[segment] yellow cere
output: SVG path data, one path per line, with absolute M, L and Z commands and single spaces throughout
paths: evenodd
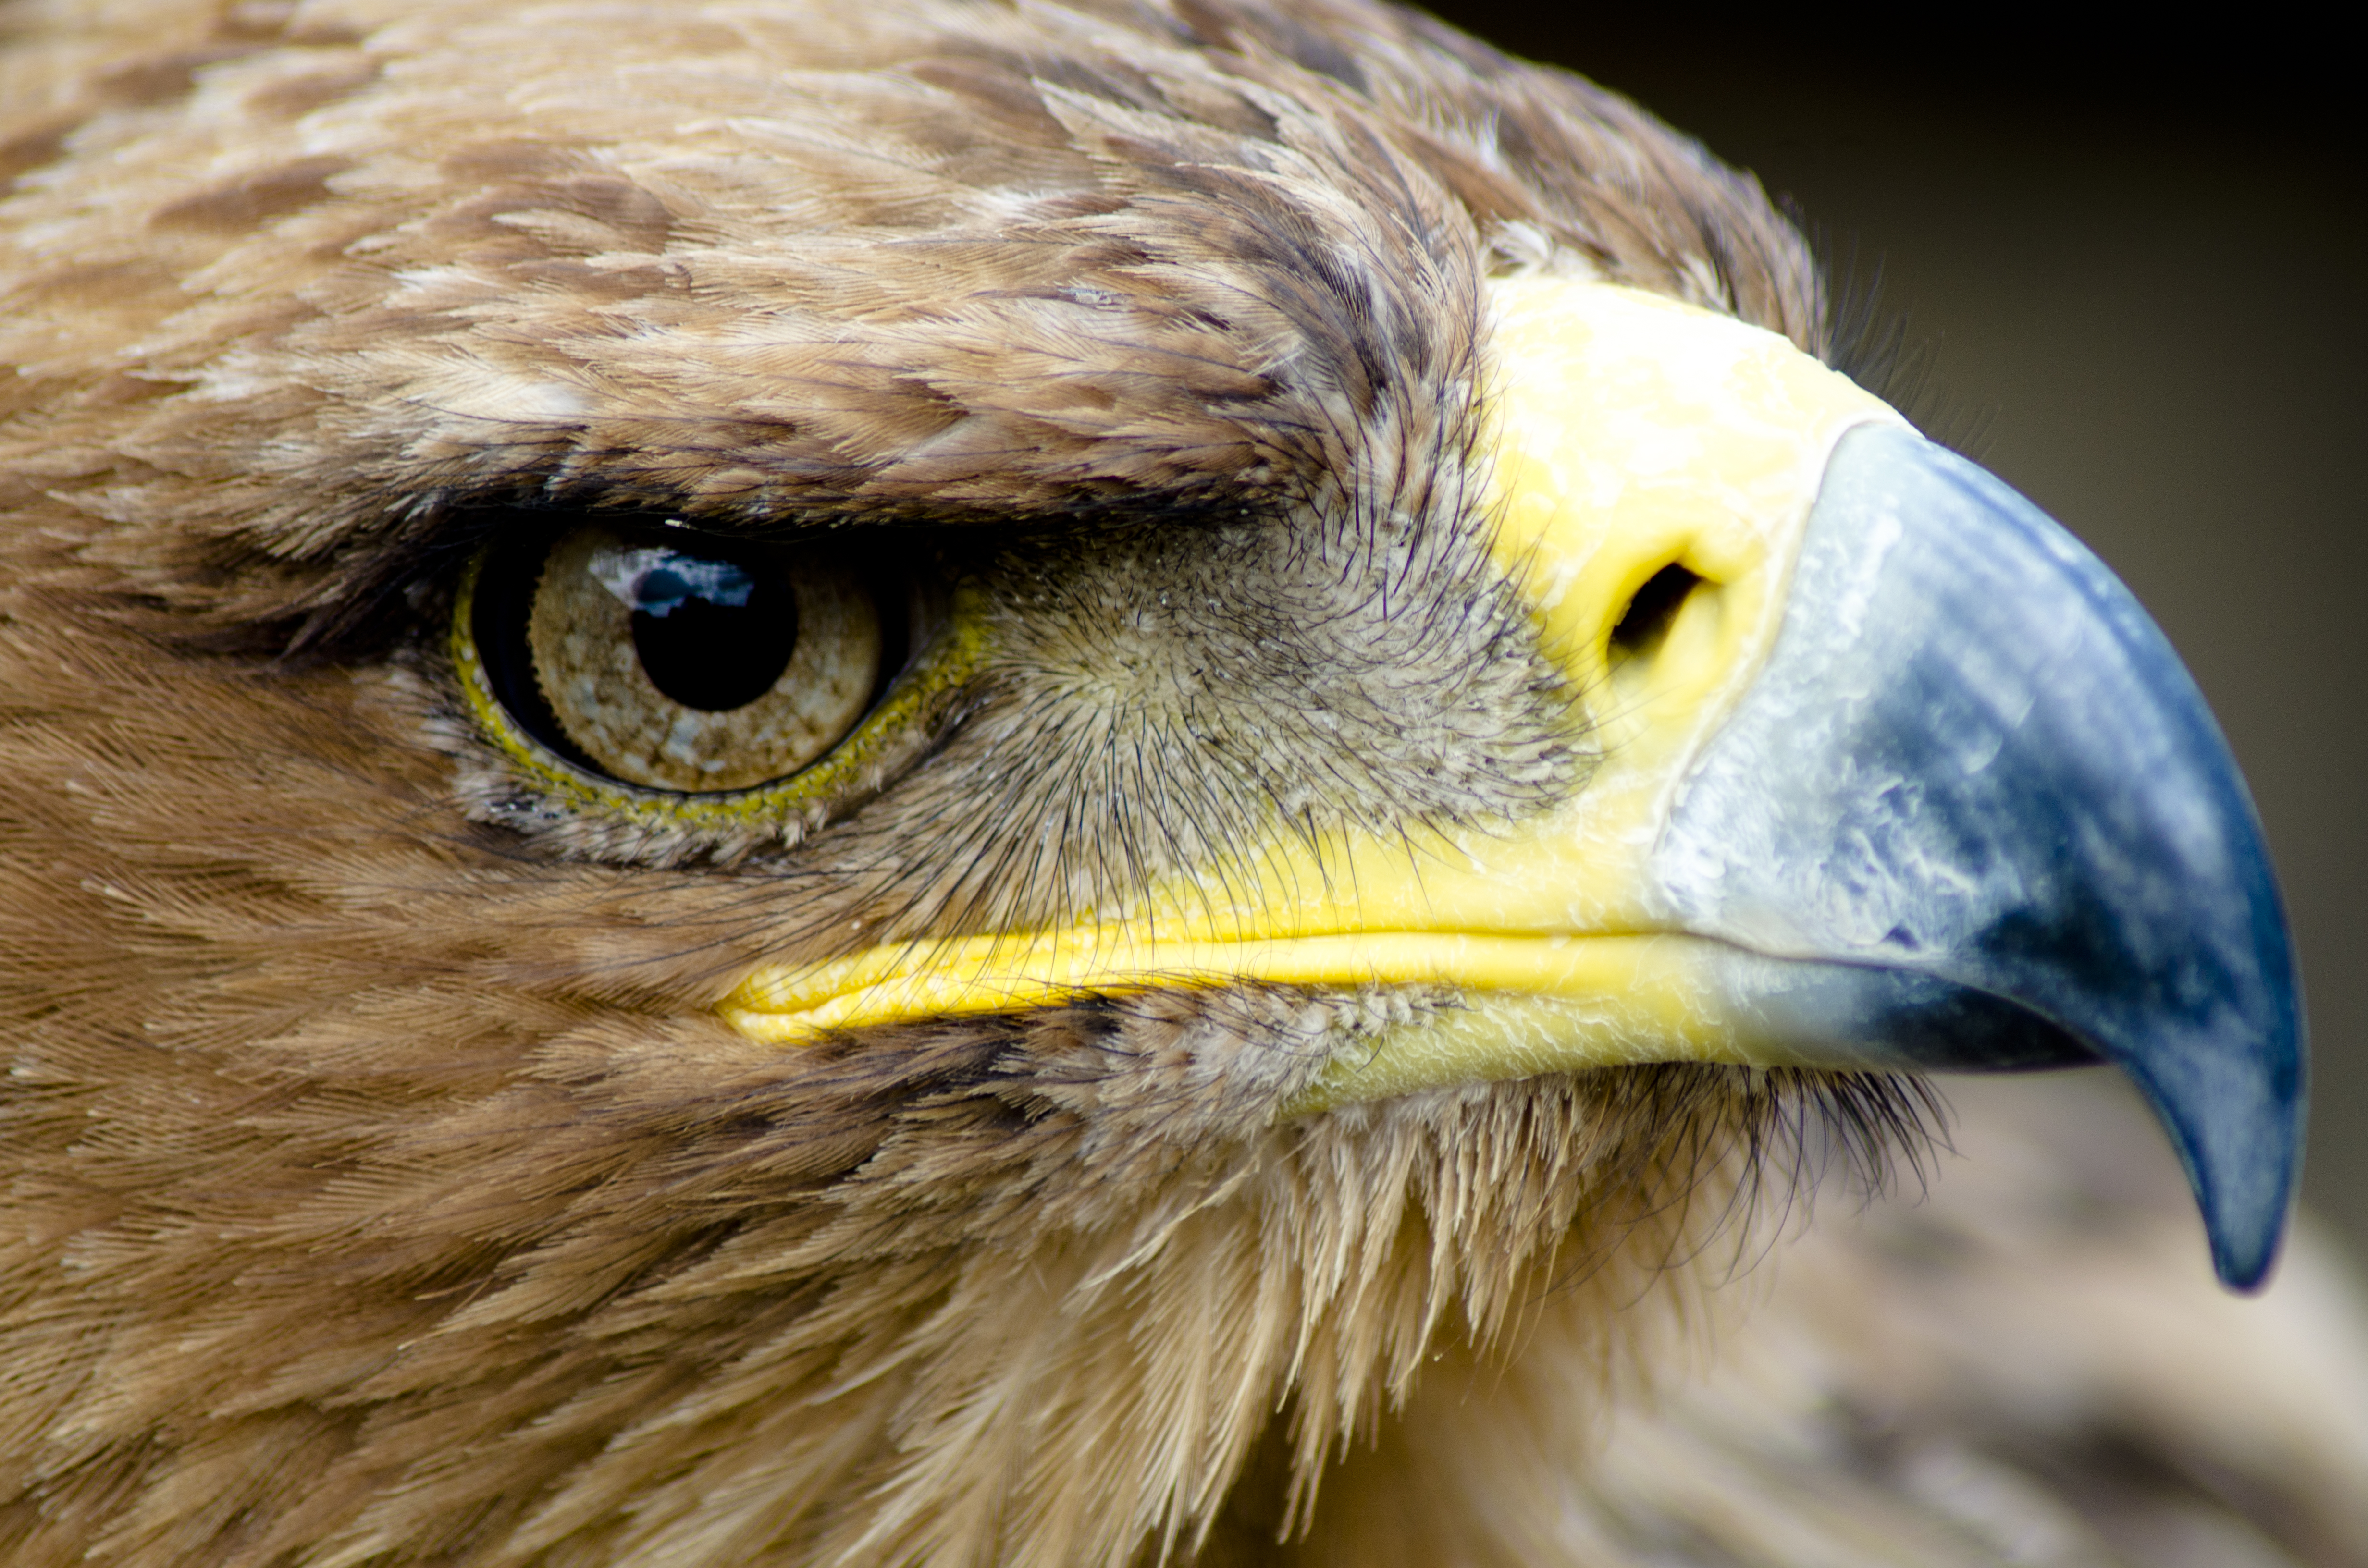
M 1763 664 L 1777 636 L 1790 571 L 1828 456 L 1847 429 L 1899 415 L 1778 335 L 1705 311 L 1602 283 L 1532 278 L 1492 282 L 1489 379 L 1497 558 L 1531 602 L 1543 644 L 1581 694 L 1604 759 L 1572 799 L 1521 822 L 1446 830 L 1411 850 L 1404 838 L 1258 843 L 1191 885 L 1153 889 L 1135 908 L 1096 913 L 1056 930 L 993 932 L 875 948 L 833 962 L 760 968 L 723 1003 L 723 1016 L 753 1038 L 791 1045 L 867 1024 L 1024 1008 L 1071 997 L 1253 981 L 1320 986 L 1411 985 L 1450 988 L 1459 1006 L 1367 1040 L 1330 1075 L 1317 1099 L 1331 1104 L 1443 1084 L 1646 1059 L 1755 1060 L 1755 1042 L 1732 1018 L 1714 944 L 1655 929 L 1641 874 L 1684 771 Z M 1702 578 L 1651 654 L 1614 666 L 1610 638 L 1638 587 L 1673 563 Z

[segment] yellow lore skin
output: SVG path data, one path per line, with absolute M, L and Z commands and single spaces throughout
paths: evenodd
M 1653 908 L 1645 864 L 1690 765 L 1769 658 L 1810 509 L 1837 442 L 1856 426 L 1903 422 L 1889 407 L 1774 334 L 1656 296 L 1600 283 L 1527 278 L 1489 284 L 1494 552 L 1531 605 L 1543 643 L 1583 699 L 1602 761 L 1570 799 L 1520 822 L 1446 828 L 1423 842 L 1346 836 L 1314 846 L 1281 838 L 1184 885 L 1155 889 L 1137 908 L 1094 913 L 1065 927 L 882 946 L 822 964 L 759 968 L 723 1003 L 723 1016 L 750 1037 L 791 1046 L 867 1024 L 1036 1007 L 1068 997 L 1255 982 L 1331 987 L 1404 985 L 1452 988 L 1461 1006 L 1384 1035 L 1327 1074 L 1304 1108 L 1405 1093 L 1426 1086 L 1643 1061 L 1683 1059 L 1777 1063 L 1796 1059 L 1759 1032 L 1731 979 L 1737 950 L 1678 930 Z M 1650 654 L 1615 662 L 1611 634 L 1641 585 L 1673 563 L 1702 578 Z

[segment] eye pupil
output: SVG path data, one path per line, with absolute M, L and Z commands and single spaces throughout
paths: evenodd
M 661 693 L 688 708 L 714 713 L 739 709 L 769 692 L 787 668 L 797 643 L 798 625 L 794 593 L 780 576 L 754 577 L 731 562 L 691 559 L 682 564 L 706 570 L 678 570 L 673 562 L 648 571 L 640 582 L 631 624 L 635 651 L 650 681 Z

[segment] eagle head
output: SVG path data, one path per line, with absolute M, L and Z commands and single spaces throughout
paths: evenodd
M 1835 1146 L 1872 1165 L 1924 1136 L 1928 1073 L 2112 1062 L 2145 1091 L 2190 1174 L 2222 1278 L 2249 1287 L 2270 1267 L 2294 1179 L 2303 1049 L 2285 921 L 2245 788 L 2192 681 L 2127 591 L 2059 527 L 1838 369 L 1820 270 L 1757 186 L 1614 95 L 1368 0 L 608 4 L 586 0 L 28 6 L 0 75 L 0 842 L 7 1050 L 0 1532 L 16 1562 L 128 1564 L 1112 1563 L 1316 1548 L 1334 1460 L 1403 1426 L 1422 1387 L 1606 1409 L 1671 1349 L 1712 1240 L 1788 1158 Z

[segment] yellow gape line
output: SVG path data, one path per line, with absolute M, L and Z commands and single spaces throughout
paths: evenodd
M 848 1025 L 1039 1007 L 1119 989 L 1202 988 L 1234 983 L 1247 975 L 1274 983 L 1328 986 L 1383 983 L 1448 985 L 1581 1002 L 1615 991 L 1632 997 L 1650 993 L 1683 971 L 1698 939 L 1682 937 L 1508 937 L 1439 932 L 1362 932 L 1269 940 L 1131 942 L 1122 935 L 1079 928 L 1021 939 L 988 938 L 875 949 L 850 959 L 802 968 L 771 970 L 743 986 L 726 1008 L 742 1028 L 766 1039 L 795 1039 L 783 1023 L 803 1034 Z M 1656 1021 L 1683 1028 L 1684 1011 L 1674 993 L 1650 1010 Z
M 1402 1093 L 1440 1083 L 1524 1077 L 1546 1071 L 1670 1058 L 1776 1064 L 1792 1059 L 1782 1041 L 1759 1035 L 1734 1003 L 1729 950 L 1691 936 L 1497 937 L 1432 931 L 1376 931 L 1249 941 L 1131 941 L 1121 932 L 1081 928 L 1023 938 L 975 938 L 874 949 L 837 962 L 767 971 L 735 993 L 723 1013 L 757 1039 L 795 1043 L 833 1028 L 985 1012 L 1026 1010 L 1115 994 L 1216 987 L 1252 978 L 1265 983 L 1341 988 L 1375 985 L 1454 987 L 1454 999 L 1365 1041 L 1365 1049 L 1338 1061 L 1293 1110 Z
M 1774 334 L 1632 290 L 1554 278 L 1492 283 L 1488 396 L 1497 560 L 1531 604 L 1543 645 L 1586 702 L 1602 760 L 1571 798 L 1521 822 L 1440 830 L 1429 838 L 1261 843 L 1188 885 L 1149 889 L 1139 906 L 1055 929 L 971 935 L 883 946 L 825 963 L 760 968 L 724 1002 L 723 1016 L 753 1038 L 789 1044 L 871 1024 L 1021 1009 L 1084 996 L 1239 983 L 1446 988 L 1458 1004 L 1420 1028 L 1385 1032 L 1360 1062 L 1341 1065 L 1322 1099 L 1354 1099 L 1435 1084 L 1639 1059 L 1761 1060 L 1748 1017 L 1738 1020 L 1717 944 L 1662 931 L 1642 873 L 1680 778 L 1767 658 L 1779 627 L 1791 568 L 1828 457 L 1845 431 L 1898 415 Z M 1700 578 L 1653 649 L 1616 659 L 1611 634 L 1640 587 L 1670 565 Z

